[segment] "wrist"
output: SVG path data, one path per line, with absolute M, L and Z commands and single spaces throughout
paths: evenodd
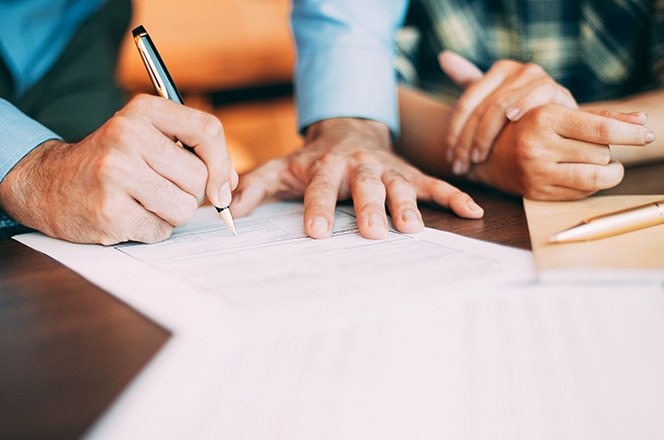
M 357 140 L 358 136 L 371 140 L 373 145 L 387 151 L 392 151 L 390 131 L 386 124 L 374 120 L 355 118 L 333 118 L 319 121 L 309 126 L 306 131 L 305 144 L 309 144 L 324 138 L 338 143 L 350 137 Z
M 18 162 L 14 166 L 0 183 L 0 207 L 15 218 L 18 219 L 16 210 L 20 208 L 21 201 L 28 198 L 29 193 L 40 191 L 45 189 L 35 184 L 35 176 L 43 177 L 45 173 L 44 168 L 44 162 L 48 162 L 49 151 L 65 142 L 53 139 L 44 142 L 35 147 Z

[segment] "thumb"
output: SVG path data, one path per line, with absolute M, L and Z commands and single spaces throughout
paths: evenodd
M 447 51 L 442 51 L 438 56 L 439 64 L 444 73 L 449 77 L 459 86 L 465 89 L 474 82 L 480 79 L 483 75 L 482 71 L 470 61 L 455 52 Z

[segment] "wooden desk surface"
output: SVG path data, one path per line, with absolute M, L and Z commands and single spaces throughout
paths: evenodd
M 79 438 L 169 337 L 169 333 L 55 261 L 5 236 L 0 238 L 0 438 Z M 426 225 L 466 236 L 525 249 L 531 248 L 521 199 L 481 187 L 468 185 L 464 187 L 485 209 L 485 217 L 480 220 L 462 220 L 439 208 L 422 207 Z M 664 163 L 629 169 L 622 185 L 605 194 L 664 194 Z

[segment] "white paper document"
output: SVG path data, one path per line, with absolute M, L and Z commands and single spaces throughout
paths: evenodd
M 400 234 L 392 230 L 385 240 L 367 240 L 359 235 L 355 217 L 349 212 L 337 211 L 333 237 L 317 241 L 306 237 L 303 226 L 303 206 L 297 203 L 278 203 L 259 208 L 252 216 L 237 220 L 238 236 L 234 237 L 211 207 L 202 208 L 186 226 L 175 230 L 168 240 L 155 244 L 128 243 L 110 247 L 71 244 L 35 233 L 15 237 L 20 241 L 51 256 L 163 324 L 175 331 L 203 322 L 206 316 L 219 322 L 219 313 L 234 315 L 239 312 L 272 314 L 273 310 L 312 307 L 320 310 L 324 304 L 332 308 L 358 304 L 378 296 L 386 301 L 397 296 L 414 296 L 472 286 L 531 279 L 533 272 L 530 253 L 430 229 L 415 235 Z
M 16 239 L 54 257 L 173 331 L 172 339 L 90 431 L 89 438 L 308 439 L 585 439 L 664 439 L 664 296 L 660 285 L 648 283 L 565 285 L 534 284 L 530 253 L 432 230 L 409 236 L 392 231 L 385 241 L 364 240 L 358 235 L 353 215 L 339 210 L 333 237 L 325 240 L 309 240 L 302 229 L 302 205 L 282 203 L 263 207 L 251 216 L 237 221 L 240 236 L 233 238 L 212 209 L 201 209 L 189 224 L 175 231 L 171 239 L 155 245 L 125 244 L 112 247 L 74 245 L 31 233 Z

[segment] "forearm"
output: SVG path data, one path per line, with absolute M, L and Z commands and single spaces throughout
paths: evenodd
M 320 0 L 297 0 L 293 2 L 292 25 L 298 53 L 295 80 L 298 116 L 298 125 L 301 130 L 318 121 L 342 117 L 378 120 L 387 125 L 395 136 L 399 132 L 396 110 L 396 80 L 394 70 L 394 46 L 395 34 L 402 24 L 407 4 L 407 0 L 342 0 L 331 2 Z
M 611 110 L 628 113 L 631 112 L 644 112 L 648 114 L 648 119 L 647 126 L 655 132 L 656 138 L 654 142 L 645 147 L 613 146 L 611 148 L 613 157 L 625 164 L 633 164 L 637 163 L 664 159 L 664 90 L 660 89 L 611 101 L 600 101 L 580 105 L 583 110 Z
M 398 92 L 399 102 L 399 113 L 401 125 L 401 135 L 395 146 L 396 152 L 414 165 L 433 175 L 440 176 L 451 176 L 451 166 L 446 159 L 446 138 L 452 113 L 452 108 L 430 97 L 424 93 L 410 88 L 400 87 Z

